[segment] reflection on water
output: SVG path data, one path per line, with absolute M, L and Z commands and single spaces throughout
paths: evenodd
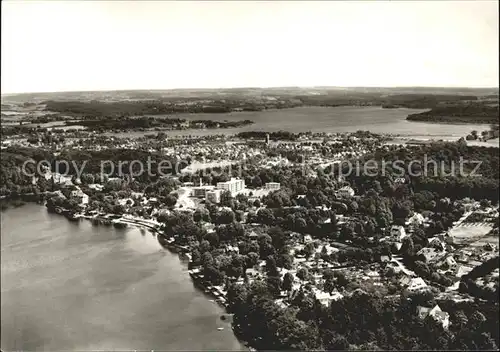
M 111 227 L 96 227 L 85 221 L 74 223 L 68 221 L 63 217 L 47 213 L 43 206 L 27 205 L 21 208 L 11 209 L 1 214 L 1 337 L 1 348 L 7 350 L 129 350 L 133 349 L 182 350 L 226 350 L 242 348 L 229 327 L 217 332 L 217 327 L 229 324 L 219 321 L 222 310 L 194 288 L 185 268 L 176 256 L 164 250 L 149 232 L 143 234 L 136 228 L 118 229 Z

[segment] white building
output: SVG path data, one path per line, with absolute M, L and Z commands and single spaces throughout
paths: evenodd
M 219 189 L 223 190 L 228 191 L 232 194 L 230 195 L 235 195 L 246 187 L 245 186 L 244 180 L 235 178 L 231 178 L 231 180 L 230 181 L 222 182 L 218 182 L 216 188 Z
M 89 200 L 89 196 L 82 191 L 79 187 L 75 187 L 77 188 L 71 192 L 71 197 L 79 198 L 80 199 L 80 203 L 81 205 L 85 205 L 88 204 Z
M 444 251 L 439 251 L 434 248 L 424 247 L 418 253 L 417 251 L 417 256 L 421 256 L 424 262 L 431 262 L 436 260 L 446 254 L 446 252 Z
M 448 329 L 450 323 L 449 319 L 449 315 L 447 312 L 443 312 L 440 307 L 437 305 L 432 308 L 428 307 L 417 306 L 417 312 L 420 319 L 424 319 L 428 316 L 432 317 L 434 320 L 442 325 L 444 329 Z
M 313 294 L 314 292 L 315 297 L 322 305 L 327 306 L 329 305 L 332 300 L 336 301 L 343 298 L 343 295 L 338 292 L 335 292 L 331 294 L 320 290 L 318 289 L 313 289 Z
M 265 189 L 268 190 L 279 190 L 280 188 L 280 183 L 274 182 L 269 182 L 265 184 Z
M 428 287 L 424 280 L 422 278 L 418 277 L 416 278 L 412 278 L 409 283 L 407 288 L 409 291 L 413 291 L 413 292 L 421 290 Z
M 348 186 L 344 186 L 337 191 L 337 195 L 338 195 L 345 198 L 349 198 L 354 196 L 355 194 L 354 190 L 350 187 Z
M 206 192 L 206 200 L 216 204 L 220 203 L 221 197 L 223 190 L 219 189 L 215 189 Z
M 437 265 L 437 266 L 442 268 L 446 268 L 450 270 L 456 270 L 457 266 L 457 262 L 451 254 L 444 259 L 440 261 Z
M 391 228 L 391 230 L 390 235 L 392 239 L 398 242 L 400 242 L 406 237 L 406 233 L 404 228 L 403 226 L 399 226 L 393 225 Z
M 204 186 L 194 187 L 193 186 L 191 195 L 194 197 L 199 198 L 205 198 L 208 191 L 212 191 L 214 188 L 214 186 L 206 185 L 208 186 Z
M 418 226 L 423 224 L 425 220 L 425 219 L 422 214 L 416 212 L 406 221 L 406 225 L 411 226 Z

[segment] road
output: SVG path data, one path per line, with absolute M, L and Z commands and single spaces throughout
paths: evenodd
M 392 262 L 396 263 L 403 273 L 409 276 L 416 276 L 416 274 L 412 271 L 407 269 L 401 261 L 403 259 L 400 257 L 392 257 L 391 262 Z

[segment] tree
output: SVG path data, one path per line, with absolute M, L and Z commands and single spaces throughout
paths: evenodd
M 490 333 L 486 332 L 482 332 L 478 339 L 478 340 L 476 344 L 479 350 L 491 350 L 493 351 L 498 350 L 497 344 L 496 344 L 494 339 L 492 338 Z
M 165 203 L 167 207 L 172 208 L 176 205 L 177 201 L 177 197 L 173 196 L 175 195 L 169 195 L 165 197 Z
M 414 245 L 413 241 L 411 237 L 404 237 L 402 241 L 401 252 L 403 256 L 412 256 L 414 253 Z
M 266 260 L 266 269 L 268 276 L 278 276 L 279 274 L 275 259 L 273 256 L 269 256 Z
M 209 267 L 207 266 L 213 265 L 214 261 L 214 260 L 212 256 L 209 252 L 204 252 L 202 255 L 202 264 L 204 268 Z
M 334 272 L 334 273 L 337 285 L 342 288 L 346 287 L 349 282 L 344 273 L 343 273 L 339 271 Z
M 194 248 L 191 252 L 191 262 L 195 265 L 199 265 L 201 262 L 201 256 L 200 252 L 198 248 Z
M 261 179 L 258 175 L 256 176 L 252 179 L 252 185 L 253 187 L 258 188 L 262 187 L 263 184 Z
M 295 228 L 297 231 L 298 232 L 302 233 L 306 230 L 307 226 L 307 224 L 306 220 L 300 217 L 296 217 L 295 220 Z
M 228 191 L 224 191 L 221 195 L 220 200 L 220 204 L 221 206 L 232 207 L 233 205 L 233 198 L 230 192 Z
M 259 259 L 259 255 L 257 253 L 253 252 L 249 252 L 246 256 L 246 261 L 247 267 L 252 267 L 257 264 L 258 264 Z
M 431 275 L 430 274 L 430 270 L 429 266 L 425 263 L 421 261 L 416 261 L 415 264 L 416 273 L 420 275 L 427 276 Z
M 285 245 L 287 240 L 285 233 L 283 231 L 280 227 L 275 226 L 271 228 L 270 228 L 267 234 L 271 237 L 273 246 L 278 250 L 282 249 Z
M 464 328 L 467 325 L 468 319 L 464 311 L 460 310 L 455 313 L 452 321 L 455 326 L 460 330 Z
M 483 208 L 485 208 L 491 206 L 491 201 L 486 199 L 482 199 L 480 202 L 480 206 Z
M 345 351 L 349 349 L 350 345 L 348 341 L 345 336 L 339 335 L 338 335 L 326 343 L 325 347 L 327 350 L 340 351 Z
M 309 258 L 313 255 L 315 251 L 315 247 L 313 243 L 311 242 L 310 242 L 306 244 L 304 248 L 304 252 L 307 258 Z
M 248 293 L 246 287 L 243 285 L 233 284 L 229 286 L 227 293 L 228 311 L 232 313 L 238 314 L 242 308 L 243 309 L 246 302 Z
M 282 288 L 287 291 L 291 291 L 293 286 L 294 279 L 293 274 L 292 274 L 288 272 L 284 275 L 283 281 Z
M 234 222 L 235 218 L 234 212 L 228 209 L 223 209 L 218 215 L 216 221 L 217 224 L 229 224 L 233 222 Z
M 327 260 L 324 258 L 328 258 L 328 251 L 326 247 L 327 246 L 323 246 L 320 253 L 321 254 L 321 258 L 325 260 Z
M 117 204 L 112 207 L 112 213 L 121 215 L 125 213 L 125 209 L 123 205 Z
M 218 269 L 218 268 L 213 265 L 208 265 L 208 266 L 204 268 L 204 274 L 206 279 L 210 282 L 215 285 L 220 285 L 224 283 L 225 278 L 225 274 Z
M 279 294 L 281 290 L 282 284 L 280 277 L 272 275 L 267 277 L 266 281 L 268 288 L 269 291 L 275 295 L 277 295 Z
M 275 222 L 275 218 L 271 210 L 266 208 L 262 209 L 260 209 L 257 213 L 258 221 L 263 224 L 270 225 L 271 225 Z
M 308 270 L 305 268 L 300 268 L 297 273 L 297 277 L 302 280 L 304 281 L 308 279 L 309 275 Z
M 331 220 L 331 229 L 333 234 L 335 234 L 338 230 L 338 222 L 337 218 L 336 213 L 333 213 L 330 218 Z
M 486 317 L 481 312 L 477 311 L 476 311 L 470 316 L 469 321 L 469 327 L 473 329 L 477 329 L 481 327 L 486 321 Z
M 277 256 L 277 265 L 282 268 L 288 269 L 292 269 L 293 265 L 293 258 L 286 250 L 282 250 Z
M 324 283 L 324 287 L 323 287 L 326 292 L 331 293 L 335 288 L 335 280 L 333 276 L 328 278 L 326 278 Z

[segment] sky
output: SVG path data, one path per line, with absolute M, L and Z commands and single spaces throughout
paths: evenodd
M 499 43 L 498 1 L 318 1 L 195 2 L 179 1 L 66 1 L 2 0 L 1 85 L 2 93 L 136 89 L 205 88 L 296 86 L 359 86 L 374 87 L 413 86 L 466 87 L 498 87 L 499 65 Z

